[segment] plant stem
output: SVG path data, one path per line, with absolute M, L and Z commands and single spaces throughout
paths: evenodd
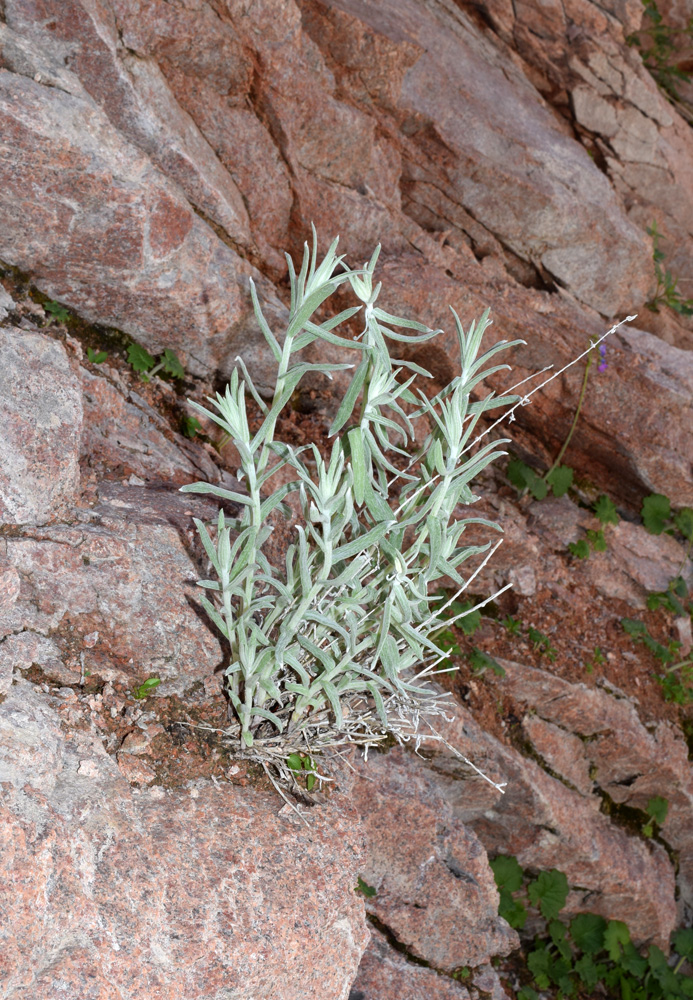
M 557 456 L 552 465 L 543 478 L 546 483 L 551 474 L 560 464 L 569 445 L 577 425 L 581 410 L 584 402 L 590 369 L 593 363 L 593 353 L 590 353 L 588 356 L 577 406 L 571 426 L 564 442 Z

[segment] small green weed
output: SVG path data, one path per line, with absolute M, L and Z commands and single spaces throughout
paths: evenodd
M 159 678 L 151 677 L 146 680 L 132 692 L 132 696 L 136 699 L 141 700 L 149 696 L 156 687 L 160 685 L 161 681 Z
M 517 993 L 518 1000 L 539 1000 L 539 991 L 556 990 L 558 999 L 580 995 L 601 995 L 628 1000 L 676 1000 L 693 997 L 693 979 L 679 974 L 684 962 L 693 960 L 693 929 L 681 929 L 673 936 L 672 949 L 678 959 L 673 968 L 658 946 L 650 945 L 646 956 L 641 954 L 632 943 L 627 925 L 617 920 L 607 921 L 597 914 L 581 913 L 566 922 L 558 919 L 567 899 L 569 886 L 566 876 L 556 869 L 542 873 L 527 885 L 527 875 L 514 857 L 500 855 L 490 862 L 500 895 L 499 914 L 518 930 L 525 926 L 528 903 L 537 907 L 547 922 L 546 932 L 536 936 L 527 957 L 527 967 L 532 976 L 532 985 L 526 984 Z M 657 816 L 665 816 L 666 799 L 649 802 Z
M 649 799 L 646 810 L 649 820 L 642 826 L 642 833 L 648 838 L 653 836 L 655 826 L 661 827 L 665 821 L 668 813 L 668 801 L 665 797 L 656 796 Z
M 367 898 L 374 898 L 377 894 L 377 890 L 373 887 L 369 885 L 363 880 L 361 876 L 358 876 L 357 881 L 357 885 L 354 890 L 355 892 L 360 894 Z
M 472 651 L 467 655 L 473 672 L 477 674 L 483 674 L 488 668 L 495 674 L 500 677 L 504 677 L 506 672 L 504 668 L 499 664 L 497 660 L 477 647 L 473 647 Z
M 508 615 L 507 617 L 503 619 L 502 623 L 509 635 L 519 635 L 522 629 L 522 624 L 521 620 Z
M 688 590 L 683 577 L 679 576 L 674 580 L 670 581 L 667 591 L 652 593 L 647 597 L 647 606 L 649 610 L 654 611 L 663 608 L 667 611 L 682 617 L 690 613 L 690 609 L 685 606 L 688 596 Z
M 91 348 L 92 347 L 87 347 L 87 355 L 88 361 L 94 364 L 100 364 L 104 362 L 108 356 L 107 352 L 103 351 L 97 351 Z
M 654 312 L 658 312 L 660 305 L 666 305 L 682 316 L 693 316 L 693 299 L 684 299 L 678 289 L 678 280 L 673 277 L 670 271 L 662 266 L 664 254 L 659 245 L 662 234 L 658 231 L 656 221 L 646 230 L 653 240 L 653 258 L 657 287 L 653 298 L 647 303 L 647 307 Z
M 202 424 L 194 417 L 184 414 L 181 418 L 181 430 L 183 435 L 191 439 L 195 437 L 198 432 L 202 430 Z
M 552 645 L 548 636 L 539 630 L 530 626 L 527 630 L 527 634 L 530 641 L 533 645 L 535 651 L 547 657 L 550 662 L 554 662 L 557 655 L 557 651 Z
M 454 970 L 451 974 L 451 979 L 458 981 L 463 981 L 467 979 L 471 976 L 471 970 L 468 966 L 464 966 Z
M 586 672 L 590 674 L 594 672 L 595 668 L 602 665 L 607 661 L 599 646 L 595 646 L 592 658 L 592 660 L 587 662 L 585 665 Z
M 618 524 L 620 519 L 615 505 L 608 496 L 602 494 L 595 503 L 593 509 L 595 515 L 602 525 L 614 524 Z
M 185 375 L 184 369 L 175 353 L 169 349 L 165 349 L 160 356 L 159 362 L 143 347 L 135 342 L 128 346 L 128 361 L 135 371 L 139 373 L 144 381 L 149 381 L 153 376 L 161 371 L 177 379 L 183 379 Z
M 47 325 L 53 322 L 66 323 L 69 321 L 71 314 L 67 308 L 55 301 L 48 301 L 43 304 L 43 309 L 48 314 Z
M 529 466 L 516 457 L 508 463 L 507 474 L 510 481 L 521 493 L 527 489 L 536 500 L 542 500 L 548 495 L 549 486 L 554 496 L 558 498 L 564 496 L 572 484 L 573 478 L 573 470 L 566 466 L 558 466 L 550 470 L 543 479 Z
M 585 559 L 589 557 L 590 553 L 589 545 L 585 539 L 581 539 L 576 542 L 568 544 L 568 550 L 573 557 L 580 559 Z
M 666 701 L 684 705 L 693 702 L 693 658 L 672 662 L 681 645 L 679 641 L 670 641 L 666 647 L 654 639 L 645 624 L 641 620 L 622 618 L 621 625 L 635 642 L 641 642 L 665 667 L 664 673 L 655 675 Z
M 315 771 L 315 766 L 310 756 L 296 752 L 294 752 L 287 757 L 286 762 L 290 770 L 297 776 L 303 773 L 306 780 L 306 788 L 308 792 L 312 791 L 317 779 Z

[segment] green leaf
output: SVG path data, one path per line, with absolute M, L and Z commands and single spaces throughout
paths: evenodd
M 686 928 L 678 931 L 675 935 L 673 941 L 673 947 L 676 953 L 681 957 L 688 959 L 688 961 L 693 962 L 693 928 Z
M 575 558 L 584 559 L 588 558 L 590 554 L 590 549 L 588 543 L 585 539 L 581 539 L 574 543 L 569 543 L 568 548 L 570 552 Z
M 648 801 L 646 812 L 661 827 L 666 819 L 668 811 L 668 801 L 665 797 L 655 796 Z
M 183 366 L 175 353 L 169 349 L 164 349 L 163 354 L 162 367 L 165 372 L 178 379 L 184 379 L 185 373 Z
M 455 625 L 463 631 L 465 635 L 472 636 L 481 625 L 481 612 L 478 610 L 471 610 L 475 603 L 471 601 L 465 601 L 458 605 L 454 613 L 456 615 L 466 611 L 469 612 L 455 622 Z
M 610 958 L 614 962 L 619 962 L 623 952 L 623 946 L 630 944 L 630 934 L 627 925 L 620 921 L 610 920 L 606 928 L 604 934 L 604 946 Z
M 48 313 L 57 321 L 63 323 L 67 322 L 70 318 L 70 311 L 58 302 L 54 301 L 49 301 L 43 304 L 44 311 Z
M 546 497 L 548 490 L 547 483 L 531 468 L 519 459 L 513 459 L 508 463 L 507 474 L 510 481 L 521 493 L 524 489 L 528 489 L 537 500 L 541 500 Z
M 567 939 L 567 933 L 568 929 L 565 924 L 558 920 L 554 919 L 549 922 L 548 929 L 549 935 L 560 956 L 565 959 L 570 959 L 572 955 L 571 947 Z
M 606 971 L 606 967 L 602 964 L 596 964 L 590 954 L 585 954 L 581 959 L 574 964 L 574 968 L 584 985 L 591 990 L 599 982 Z
M 140 700 L 146 698 L 162 681 L 158 678 L 151 677 L 144 681 L 133 693 L 133 698 Z
M 539 1000 L 539 994 L 535 990 L 528 986 L 523 986 L 516 995 L 518 1000 Z
M 671 515 L 670 502 L 668 498 L 661 494 L 652 494 L 643 500 L 641 515 L 644 526 L 649 533 L 657 535 L 662 533 Z
M 551 487 L 555 497 L 559 498 L 565 495 L 571 487 L 573 480 L 573 471 L 570 467 L 559 465 L 547 474 L 546 480 Z
M 136 372 L 146 372 L 154 366 L 155 362 L 155 358 L 143 347 L 136 343 L 131 343 L 128 348 L 128 361 Z
M 644 634 L 648 634 L 648 630 L 646 625 L 642 621 L 625 618 L 621 618 L 621 624 L 625 632 L 633 638 L 638 638 Z
M 488 862 L 493 872 L 496 884 L 499 889 L 505 889 L 512 893 L 519 890 L 522 886 L 523 880 L 523 870 L 514 856 L 499 855 Z
M 361 894 L 367 898 L 371 898 L 377 896 L 377 890 L 373 887 L 369 885 L 363 880 L 361 876 L 358 876 L 357 881 L 357 885 L 354 891 Z
M 606 921 L 600 915 L 588 914 L 579 914 L 571 920 L 570 927 L 571 935 L 577 948 L 589 955 L 594 955 L 604 948 L 604 933 L 606 929 Z
M 548 920 L 556 918 L 565 904 L 569 890 L 566 875 L 554 868 L 549 871 L 540 873 L 537 879 L 528 885 L 528 893 L 530 900 L 534 905 L 538 905 L 543 916 Z
M 89 361 L 94 364 L 101 364 L 106 360 L 108 356 L 107 352 L 103 351 L 96 351 L 90 347 L 87 347 L 87 357 Z
M 301 771 L 303 765 L 303 761 L 299 753 L 295 752 L 286 757 L 286 762 L 288 767 L 295 772 Z
M 469 661 L 473 671 L 480 674 L 489 668 L 495 674 L 500 677 L 505 677 L 506 671 L 493 657 L 476 647 L 474 647 L 468 657 Z
M 506 889 L 501 889 L 499 893 L 499 915 L 505 919 L 511 927 L 518 930 L 522 929 L 525 924 L 527 916 L 527 911 L 525 906 L 519 901 L 514 899 L 511 893 Z
M 678 530 L 689 542 L 693 542 L 693 509 L 688 507 L 684 507 L 674 516 L 674 522 Z
M 202 424 L 194 417 L 184 414 L 181 418 L 181 430 L 184 435 L 189 438 L 194 438 L 197 433 L 202 429 Z
M 527 959 L 527 964 L 534 977 L 535 980 L 540 989 L 547 989 L 551 983 L 551 957 L 548 952 L 543 948 L 537 948 L 528 954 Z
M 596 552 L 602 552 L 607 550 L 607 544 L 603 530 L 597 530 L 589 529 L 587 532 L 587 539 L 592 548 Z
M 603 525 L 612 524 L 617 525 L 620 519 L 615 505 L 608 496 L 602 494 L 598 499 L 594 506 L 594 511 L 596 516 Z

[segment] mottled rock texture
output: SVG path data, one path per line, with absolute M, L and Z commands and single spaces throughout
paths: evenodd
M 121 359 L 124 334 L 156 354 L 173 348 L 185 366 L 185 392 L 217 388 L 242 353 L 263 395 L 272 391 L 273 364 L 249 306 L 249 278 L 255 281 L 269 321 L 279 331 L 287 316 L 285 249 L 297 254 L 315 221 L 324 246 L 337 232 L 353 266 L 382 244 L 383 306 L 446 330 L 439 343 L 403 353 L 432 371 L 440 388 L 458 371 L 448 304 L 467 322 L 490 306 L 498 337 L 526 339 L 493 387 L 501 389 L 551 364 L 561 369 L 625 313 L 639 318 L 608 341 L 605 371 L 593 371 L 567 461 L 634 518 L 646 492 L 667 493 L 675 507 L 693 503 L 693 323 L 670 309 L 647 310 L 655 290 L 650 224 L 656 220 L 667 265 L 688 296 L 693 245 L 693 134 L 684 116 L 663 95 L 626 38 L 641 26 L 641 0 L 481 0 L 0 0 L 0 272 L 69 307 L 80 319 L 68 328 L 41 328 L 43 310 L 0 288 L 0 713 L 1 1000 L 450 1000 L 503 995 L 490 960 L 514 947 L 517 936 L 500 920 L 488 856 L 512 852 L 530 873 L 556 866 L 573 886 L 566 913 L 589 911 L 627 921 L 636 942 L 667 944 L 671 929 L 693 909 L 693 781 L 685 743 L 673 722 L 650 724 L 636 703 L 513 661 L 495 690 L 517 712 L 517 742 L 495 738 L 458 704 L 441 730 L 449 742 L 509 788 L 503 797 L 441 744 L 373 756 L 302 824 L 268 790 L 202 779 L 163 788 L 154 753 L 157 701 L 217 689 L 225 649 L 199 608 L 193 583 L 208 568 L 191 519 L 213 520 L 219 505 L 175 490 L 196 479 L 227 483 L 237 470 L 208 425 L 205 444 L 182 437 L 183 396 L 170 383 L 150 396 Z M 681 544 L 627 520 L 608 528 L 608 549 L 579 564 L 566 558 L 566 547 L 598 524 L 571 498 L 533 504 L 492 487 L 476 507 L 506 528 L 506 545 L 476 582 L 481 591 L 510 581 L 518 599 L 573 600 L 581 587 L 598 599 L 638 609 L 679 570 L 692 579 Z M 541 469 L 551 465 L 573 421 L 584 369 L 576 364 L 516 413 L 512 448 Z M 112 742 L 107 723 L 126 712 L 126 693 L 152 675 L 161 680 L 148 721 Z M 617 820 L 616 808 L 639 810 L 664 789 L 670 810 L 656 840 Z M 295 402 L 297 409 L 330 408 L 330 396 L 317 378 Z M 89 364 L 81 348 L 104 337 L 112 354 L 104 365 Z M 662 12 L 685 24 L 685 3 L 660 0 Z M 353 892 L 358 875 L 378 890 L 367 900 Z M 280 557 L 290 532 L 284 525 L 272 553 Z M 472 970 L 463 984 L 449 977 L 461 965 Z M 368 937 L 364 907 L 375 929 L 356 978 Z
M 373 756 L 362 766 L 352 796 L 361 815 L 369 850 L 362 877 L 377 893 L 367 900 L 367 908 L 415 956 L 430 963 L 435 968 L 449 973 L 462 966 L 481 966 L 496 954 L 508 953 L 517 943 L 516 935 L 498 915 L 498 895 L 485 852 L 477 837 L 454 818 L 449 805 L 436 789 L 434 782 L 418 768 L 395 752 Z
M 0 522 L 17 525 L 46 522 L 63 513 L 79 489 L 79 445 L 83 411 L 81 389 L 62 345 L 36 332 L 7 327 L 0 329 L 0 403 L 3 425 L 0 437 Z
M 250 1000 L 261 996 L 289 1000 L 312 1000 L 317 996 L 346 998 L 368 936 L 361 904 L 352 890 L 361 865 L 362 845 L 354 809 L 343 799 L 312 810 L 310 826 L 304 826 L 292 813 L 278 817 L 276 795 L 204 783 L 199 787 L 133 791 L 96 737 L 84 732 L 64 734 L 52 700 L 24 682 L 0 706 L 0 763 L 2 839 L 0 892 L 4 917 L 0 925 L 3 955 L 0 990 L 6 1000 L 76 998 L 94 1000 L 180 1000 Z

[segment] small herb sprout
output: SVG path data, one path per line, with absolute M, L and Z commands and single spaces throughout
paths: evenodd
M 662 608 L 676 615 L 683 617 L 690 614 L 690 609 L 686 604 L 688 597 L 688 588 L 683 578 L 679 576 L 670 582 L 666 591 L 648 594 L 646 603 L 649 610 L 654 611 Z
M 315 770 L 315 766 L 311 758 L 307 755 L 294 752 L 287 757 L 286 763 L 292 772 L 297 776 L 303 772 L 306 780 L 306 790 L 311 792 L 317 780 Z
M 595 515 L 602 525 L 618 524 L 620 519 L 615 505 L 611 499 L 606 495 L 602 494 L 595 503 L 593 508 Z
M 659 494 L 652 494 L 644 498 L 641 510 L 641 515 L 644 526 L 649 533 L 657 535 L 662 534 L 671 516 L 671 508 L 669 499 L 665 495 Z
M 680 315 L 689 316 L 693 315 L 693 299 L 684 299 L 678 289 L 678 279 L 674 278 L 669 270 L 661 267 L 665 256 L 659 245 L 662 234 L 657 230 L 656 220 L 647 230 L 648 234 L 652 236 L 653 242 L 653 259 L 657 286 L 653 298 L 646 304 L 651 311 L 659 312 L 659 306 L 663 304 L 671 308 Z
M 641 954 L 632 943 L 628 926 L 619 920 L 607 920 L 594 913 L 580 913 L 567 920 L 562 913 L 568 897 L 569 885 L 566 876 L 556 869 L 541 873 L 527 885 L 527 875 L 513 856 L 498 856 L 490 862 L 500 894 L 499 913 L 513 927 L 521 930 L 526 920 L 528 903 L 535 904 L 546 921 L 545 931 L 537 935 L 527 947 L 526 964 L 534 985 L 525 984 L 517 993 L 518 1000 L 539 1000 L 538 990 L 558 997 L 599 996 L 630 998 L 634 1000 L 671 1000 L 693 996 L 693 978 L 679 974 L 684 962 L 693 960 L 693 929 L 678 930 L 672 939 L 672 950 L 676 958 L 675 964 L 669 962 L 659 947 L 650 944 L 645 955 Z M 666 813 L 666 800 L 659 800 L 654 807 L 663 820 Z
M 136 699 L 140 700 L 149 696 L 157 686 L 159 686 L 161 682 L 160 678 L 151 677 L 146 680 L 132 692 L 132 696 Z
M 693 37 L 693 16 L 684 28 L 666 24 L 655 0 L 643 0 L 645 18 L 640 30 L 626 37 L 627 44 L 636 46 L 639 50 L 644 63 L 658 84 L 672 102 L 681 107 L 682 103 L 678 88 L 678 83 L 691 81 L 691 74 L 676 64 L 680 59 L 680 43 Z M 682 114 L 691 121 L 691 114 L 683 103 Z
M 88 361 L 94 364 L 100 364 L 104 362 L 108 356 L 107 352 L 103 351 L 97 351 L 91 348 L 92 347 L 87 347 L 87 355 Z
M 668 812 L 668 801 L 665 797 L 656 796 L 649 799 L 646 810 L 649 820 L 642 826 L 642 833 L 647 837 L 653 836 L 655 826 L 661 827 L 665 822 Z
M 337 240 L 319 264 L 315 239 L 311 250 L 307 245 L 299 274 L 288 258 L 291 295 L 288 325 L 281 338 L 270 329 L 251 282 L 256 319 L 278 366 L 272 401 L 262 399 L 240 357 L 225 392 L 209 399 L 210 409 L 191 401 L 191 406 L 220 426 L 240 454 L 239 487 L 236 491 L 204 483 L 185 485 L 183 492 L 214 493 L 225 502 L 212 532 L 200 521 L 195 521 L 215 578 L 201 581 L 203 606 L 230 645 L 225 685 L 238 728 L 230 728 L 250 756 L 281 769 L 291 753 L 302 751 L 314 758 L 323 750 L 349 742 L 372 746 L 389 733 L 400 739 L 418 738 L 420 722 L 444 711 L 444 697 L 427 683 L 447 654 L 435 643 L 442 619 L 477 574 L 461 575 L 462 564 L 475 557 L 490 557 L 492 542 L 467 545 L 464 534 L 473 522 L 497 531 L 499 526 L 482 518 L 455 519 L 456 506 L 475 502 L 471 481 L 502 452 L 502 442 L 475 439 L 478 418 L 492 409 L 520 403 L 517 396 L 487 394 L 475 401 L 470 393 L 489 375 L 509 366 L 494 363 L 497 353 L 522 342 L 500 342 L 480 355 L 481 341 L 490 321 L 487 312 L 466 331 L 453 311 L 460 354 L 460 374 L 431 400 L 413 382 L 430 374 L 410 361 L 393 361 L 387 343 L 422 345 L 440 332 L 393 315 L 376 305 L 382 287 L 373 280 L 379 250 L 361 270 L 350 270 L 336 251 Z M 274 438 L 278 418 L 307 372 L 332 373 L 351 369 L 351 379 L 330 429 L 333 445 L 326 459 L 314 446 L 295 448 Z M 271 564 L 264 550 L 276 517 L 291 513 L 284 500 L 294 494 L 302 515 L 282 565 Z M 355 353 L 355 363 L 306 363 L 298 352 L 316 340 Z M 340 286 L 348 283 L 360 303 L 318 323 L 313 315 Z M 352 341 L 332 331 L 361 311 L 363 331 Z M 258 430 L 251 432 L 245 408 L 248 391 L 264 417 Z M 427 418 L 431 430 L 421 446 L 415 448 L 413 419 Z M 443 576 L 455 584 L 456 593 L 445 601 L 432 589 Z M 443 623 L 461 627 L 479 611 L 467 606 Z M 288 467 L 294 479 L 272 491 L 271 478 L 280 466 Z
M 585 539 L 581 539 L 576 542 L 568 544 L 568 550 L 573 557 L 580 559 L 585 559 L 589 557 L 590 553 L 589 545 Z
M 469 661 L 473 672 L 477 674 L 483 674 L 488 668 L 495 674 L 500 677 L 504 677 L 506 672 L 504 668 L 499 664 L 497 660 L 477 647 L 473 647 L 468 656 Z
M 70 311 L 61 304 L 55 301 L 48 301 L 43 304 L 44 311 L 49 314 L 48 323 L 54 322 L 65 323 L 70 319 Z
M 591 674 L 594 670 L 596 666 L 600 666 L 606 662 L 606 659 L 599 646 L 595 646 L 593 653 L 592 660 L 585 664 L 586 671 Z
M 552 662 L 556 661 L 557 651 L 552 645 L 548 636 L 539 630 L 530 626 L 527 631 L 528 638 L 533 645 L 535 651 L 546 656 Z
M 520 619 L 509 616 L 503 619 L 502 623 L 509 635 L 519 635 L 522 629 L 522 622 Z
M 143 381 L 148 381 L 161 370 L 176 379 L 183 379 L 185 375 L 184 369 L 175 353 L 167 347 L 160 356 L 159 362 L 143 347 L 135 342 L 128 346 L 128 361 L 136 372 L 140 373 Z
M 189 438 L 194 438 L 198 432 L 202 430 L 202 425 L 197 418 L 184 414 L 181 418 L 181 430 L 184 435 Z
M 361 876 L 358 876 L 357 881 L 357 885 L 354 891 L 357 893 L 362 895 L 367 898 L 374 898 L 377 894 L 377 890 L 365 882 Z
M 463 966 L 453 971 L 450 975 L 453 980 L 463 981 L 471 977 L 471 970 L 468 966 Z

